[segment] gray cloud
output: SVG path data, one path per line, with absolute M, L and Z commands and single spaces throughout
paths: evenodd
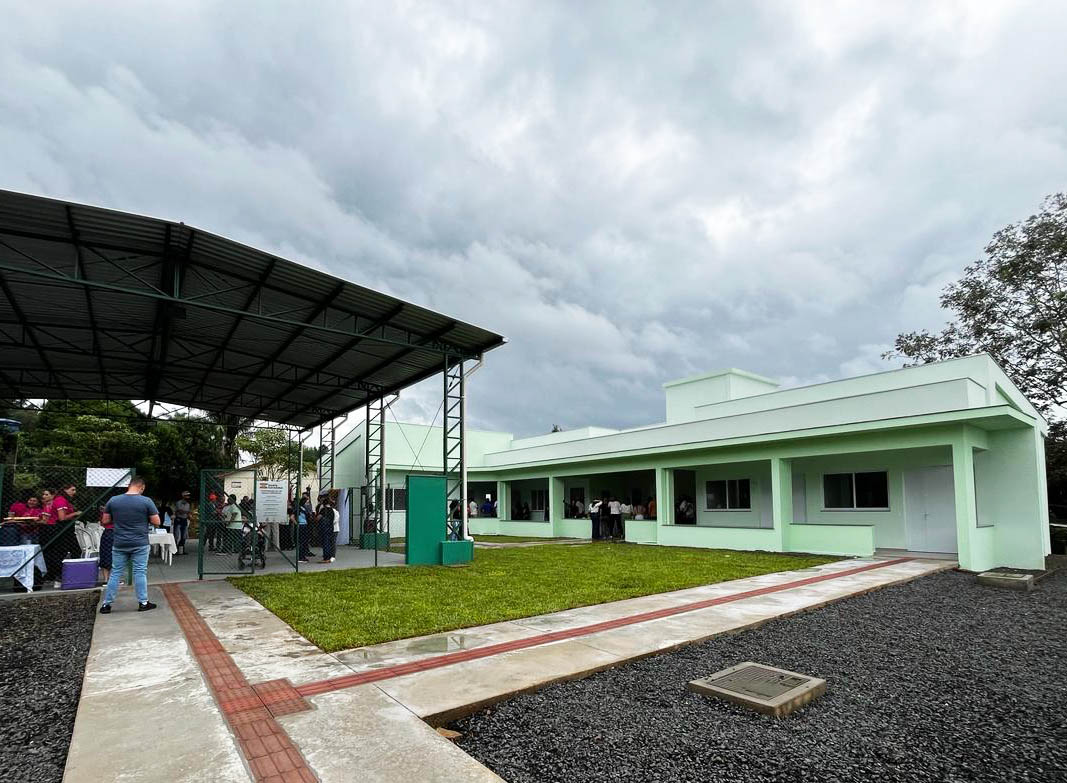
M 153 3 L 13 3 L 0 30 L 0 186 L 184 220 L 500 331 L 511 339 L 471 381 L 473 423 L 530 435 L 560 425 L 636 426 L 662 417 L 661 383 L 675 376 L 735 365 L 798 384 L 884 368 L 878 355 L 901 329 L 938 326 L 937 291 L 978 254 L 994 229 L 1031 213 L 1046 193 L 1062 189 L 1067 167 L 1067 107 L 1056 90 L 1067 78 L 1067 8 L 1055 3 L 783 3 L 748 6 L 725 3 L 449 3 L 363 4 Z M 404 395 L 399 416 L 431 419 L 440 393 L 432 382 Z

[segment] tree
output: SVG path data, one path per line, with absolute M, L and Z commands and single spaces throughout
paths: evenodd
M 237 437 L 236 443 L 238 448 L 249 455 L 258 467 L 263 478 L 272 479 L 286 478 L 288 474 L 297 472 L 299 457 L 299 445 L 294 442 L 290 445 L 287 433 L 279 429 L 256 429 Z M 304 447 L 304 466 L 300 475 L 316 471 L 319 449 Z
M 935 335 L 925 331 L 900 334 L 895 340 L 895 350 L 884 354 L 884 359 L 900 356 L 922 363 L 988 351 L 1035 406 L 1049 419 L 1062 419 L 1060 410 L 1067 402 L 1067 193 L 1048 197 L 1036 215 L 998 231 L 985 249 L 985 257 L 966 268 L 963 278 L 945 288 L 940 298 L 941 307 L 954 312 L 956 319 Z
M 220 462 L 222 431 L 205 418 L 182 415 L 168 420 L 156 422 L 153 427 L 156 444 L 152 469 L 154 475 L 149 479 L 151 493 L 166 498 L 177 498 L 182 490 L 190 490 L 194 498 L 199 498 L 200 470 L 207 468 L 217 468 L 232 469 L 236 464 Z
M 109 467 L 131 467 L 147 481 L 149 494 L 158 498 L 176 498 L 181 491 L 189 489 L 196 498 L 199 488 L 200 470 L 206 468 L 234 469 L 237 460 L 227 462 L 224 456 L 224 428 L 208 418 L 180 415 L 171 419 L 152 421 L 130 401 L 47 401 L 39 412 L 24 411 L 20 419 L 24 424 L 19 453 L 19 464 L 28 468 L 53 466 L 64 467 L 104 466 Z
M 249 432 L 249 422 L 236 415 L 219 413 L 217 414 L 209 414 L 208 419 L 218 425 L 222 436 L 217 461 L 219 466 L 234 466 L 238 464 L 240 448 L 237 440 L 243 435 Z
M 23 441 L 20 461 L 28 465 L 45 466 L 89 466 L 130 467 L 151 464 L 155 443 L 147 417 L 130 402 L 74 401 L 60 403 L 48 400 L 44 405 Z
M 1047 197 L 1037 214 L 998 231 L 986 247 L 984 257 L 966 268 L 962 278 L 946 287 L 939 298 L 942 307 L 953 312 L 956 318 L 936 335 L 926 331 L 904 333 L 897 336 L 894 350 L 883 354 L 883 358 L 904 357 L 918 364 L 987 351 L 1050 422 L 1050 434 L 1045 448 L 1050 507 L 1062 517 L 1067 510 L 1067 423 L 1064 419 L 1064 409 L 1067 404 L 1067 193 Z

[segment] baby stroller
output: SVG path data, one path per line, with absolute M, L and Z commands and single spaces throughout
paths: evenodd
M 242 545 L 238 560 L 238 566 L 241 571 L 247 566 L 265 568 L 266 534 L 264 525 L 246 521 L 242 527 Z

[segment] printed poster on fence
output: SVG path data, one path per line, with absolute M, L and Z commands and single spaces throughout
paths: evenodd
M 266 524 L 285 524 L 287 520 L 287 503 L 288 483 L 284 480 L 258 480 L 256 487 L 256 517 L 258 522 Z
M 131 472 L 129 468 L 87 467 L 86 472 L 85 487 L 117 487 L 125 489 L 131 477 Z

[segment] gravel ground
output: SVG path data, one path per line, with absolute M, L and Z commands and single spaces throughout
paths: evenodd
M 0 760 L 0 781 L 32 781 L 36 783 L 61 783 L 81 689 L 85 663 L 90 644 L 98 595 L 97 591 L 33 598 L 0 600 Z
M 458 722 L 459 745 L 511 783 L 558 781 L 908 781 L 1067 781 L 1067 572 L 1060 571 L 1028 594 L 977 585 L 974 577 L 950 571 L 838 603 L 736 635 L 719 638 L 517 698 Z M 784 719 L 770 718 L 686 691 L 686 682 L 748 659 L 825 678 L 829 689 L 822 699 Z

